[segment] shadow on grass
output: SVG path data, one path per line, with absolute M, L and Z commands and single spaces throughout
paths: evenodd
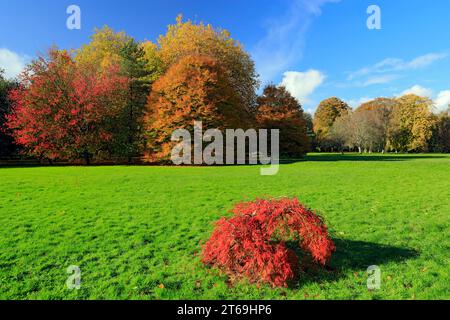
M 391 154 L 384 155 L 380 154 L 374 155 L 346 154 L 313 154 L 305 157 L 304 161 L 317 162 L 324 162 L 347 161 L 407 161 L 421 159 L 441 159 L 446 157 L 437 155 L 424 155 L 402 154 L 395 155 Z
M 357 162 L 384 161 L 388 162 L 401 161 L 407 161 L 425 159 L 442 159 L 447 157 L 440 155 L 426 154 L 369 154 L 365 155 L 363 154 L 347 153 L 343 154 L 337 153 L 325 153 L 321 154 L 318 153 L 314 154 L 310 154 L 302 158 L 297 159 L 291 158 L 282 158 L 280 161 L 281 164 L 293 164 L 301 162 L 336 162 L 340 161 Z M 172 164 L 150 164 L 138 162 L 131 163 L 121 162 L 107 162 L 103 163 L 99 162 L 88 165 L 81 163 L 72 163 L 58 162 L 51 165 L 46 163 L 41 163 L 32 160 L 28 161 L 5 161 L 0 160 L 0 169 L 32 168 L 41 167 L 94 167 L 117 166 L 145 166 L 149 167 L 154 166 L 169 166 L 176 167 Z M 249 166 L 261 166 L 261 164 L 251 164 L 239 165 L 235 164 L 233 165 L 226 165 L 200 166 L 194 165 L 185 167 L 225 167 L 232 166 L 236 167 L 240 166 L 244 167 Z
M 368 267 L 374 265 L 381 266 L 386 263 L 391 262 L 400 262 L 418 257 L 419 253 L 417 251 L 410 249 L 377 244 L 368 242 L 347 240 L 335 239 L 336 251 L 333 256 L 329 265 L 324 268 L 314 265 L 303 270 L 298 279 L 292 282 L 290 288 L 299 288 L 307 283 L 316 282 L 333 282 L 345 277 L 348 271 L 355 272 L 366 272 Z

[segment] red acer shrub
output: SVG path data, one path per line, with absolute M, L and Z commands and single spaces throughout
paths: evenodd
M 203 262 L 208 265 L 216 267 L 228 275 L 232 280 L 242 277 L 248 278 L 253 283 L 265 282 L 277 286 L 287 286 L 287 282 L 293 279 L 299 270 L 299 260 L 295 251 L 287 246 L 286 242 L 295 242 L 299 244 L 299 249 L 317 263 L 324 266 L 335 250 L 335 246 L 322 219 L 304 206 L 296 199 L 281 198 L 269 200 L 259 199 L 253 202 L 238 204 L 232 211 L 235 215 L 229 219 L 223 218 L 217 222 L 216 228 L 208 242 L 203 247 Z

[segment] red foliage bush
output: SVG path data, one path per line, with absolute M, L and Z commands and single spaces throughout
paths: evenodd
M 268 283 L 274 286 L 287 286 L 287 282 L 295 277 L 299 269 L 299 260 L 294 250 L 287 247 L 285 242 L 294 241 L 299 243 L 299 248 L 315 262 L 324 266 L 335 250 L 335 246 L 322 219 L 304 206 L 296 199 L 283 198 L 269 200 L 259 199 L 253 202 L 238 204 L 232 211 L 235 215 L 229 219 L 223 218 L 218 222 L 210 240 L 203 246 L 203 262 L 208 265 L 216 267 L 228 275 L 232 280 L 244 277 L 248 278 L 252 283 Z

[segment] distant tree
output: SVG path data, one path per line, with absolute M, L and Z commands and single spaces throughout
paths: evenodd
M 373 126 L 377 127 L 377 133 L 382 133 L 375 136 L 381 140 L 374 142 L 374 144 L 380 147 L 382 151 L 386 151 L 388 145 L 389 131 L 391 124 L 392 115 L 394 108 L 397 103 L 395 99 L 389 98 L 378 98 L 371 101 L 364 103 L 358 108 L 355 111 L 356 113 L 361 112 L 365 112 L 371 114 L 369 118 L 373 120 L 372 128 Z
M 346 147 L 352 149 L 357 147 L 360 153 L 365 152 L 382 151 L 384 146 L 383 135 L 383 130 L 378 113 L 374 110 L 366 109 L 362 109 L 357 111 L 346 114 L 336 119 L 330 131 L 329 138 L 335 146 L 339 146 L 342 150 Z
M 379 114 L 374 110 L 361 110 L 357 112 L 352 113 L 353 129 L 352 139 L 353 138 L 352 144 L 358 148 L 360 153 L 363 151 L 366 152 L 380 151 L 384 150 L 384 136 L 383 128 Z
M 0 69 L 0 157 L 9 157 L 15 155 L 17 152 L 17 147 L 12 136 L 10 134 L 5 126 L 6 120 L 7 115 L 9 115 L 11 111 L 11 102 L 8 96 L 11 90 L 17 87 L 17 83 L 12 80 L 8 80 L 4 78 L 4 70 Z
M 84 64 L 80 66 L 75 63 L 68 52 L 51 49 L 47 57 L 40 57 L 29 65 L 22 77 L 20 88 L 12 91 L 11 96 L 13 103 L 12 113 L 8 117 L 7 127 L 12 130 L 17 143 L 22 146 L 28 155 L 48 160 L 65 159 L 73 160 L 83 157 L 88 165 L 92 157 L 99 156 L 102 151 L 106 149 L 112 138 L 113 128 L 117 127 L 117 119 L 123 111 L 126 99 L 126 89 L 128 85 L 128 78 L 121 75 L 118 66 L 111 65 L 108 71 L 99 73 L 95 65 Z
M 352 148 L 354 147 L 355 140 L 354 136 L 355 130 L 354 125 L 353 118 L 351 113 L 347 113 L 336 119 L 329 131 L 328 138 L 331 144 L 339 148 L 342 153 L 344 151 L 345 147 Z
M 442 112 L 439 114 L 434 116 L 435 120 L 435 126 L 433 129 L 433 133 L 431 138 L 429 142 L 430 151 L 437 152 L 450 153 L 450 105 L 447 110 Z
M 222 64 L 229 75 L 230 85 L 236 93 L 236 95 L 241 101 L 240 103 L 253 112 L 256 102 L 256 90 L 259 85 L 258 77 L 255 68 L 254 63 L 249 54 L 245 52 L 241 44 L 232 38 L 227 30 L 217 29 L 210 25 L 201 24 L 195 24 L 191 21 L 183 22 L 181 15 L 177 17 L 176 24 L 169 25 L 167 33 L 158 39 L 159 50 L 157 51 L 157 55 L 167 69 L 181 58 L 188 55 L 204 55 L 213 57 Z
M 309 151 L 310 145 L 310 140 L 307 134 L 307 125 L 302 108 L 298 101 L 282 86 L 278 87 L 273 85 L 269 85 L 265 87 L 262 96 L 258 97 L 257 110 L 257 121 L 260 127 L 266 129 L 280 129 L 280 154 L 290 157 L 302 157 Z
M 309 113 L 304 111 L 303 116 L 306 124 L 307 134 L 310 136 L 314 136 L 314 135 L 313 116 Z
M 391 126 L 389 132 L 389 145 L 391 149 L 398 151 L 428 151 L 428 141 L 432 136 L 434 124 L 434 120 L 431 112 L 432 102 L 429 98 L 416 96 L 418 95 L 410 94 L 396 99 L 397 103 L 393 110 Z
M 330 130 L 334 123 L 336 119 L 348 113 L 351 109 L 346 103 L 336 97 L 332 97 L 323 101 L 320 103 L 314 116 L 314 131 L 316 135 L 316 139 L 321 147 L 327 147 L 329 143 L 329 134 Z
M 306 112 L 303 113 L 303 114 L 306 126 L 307 134 L 308 138 L 309 136 L 310 144 L 310 150 L 315 150 L 317 149 L 317 145 L 316 136 L 314 132 L 313 117 L 310 113 Z
M 168 161 L 174 144 L 171 140 L 172 133 L 177 129 L 184 129 L 191 130 L 195 121 L 202 121 L 204 130 L 211 129 L 241 128 L 246 129 L 253 126 L 254 120 L 252 114 L 248 111 L 232 85 L 228 70 L 218 61 L 212 57 L 201 55 L 191 55 L 182 58 L 170 67 L 168 71 L 153 84 L 151 93 L 148 100 L 145 122 L 145 128 L 148 140 L 148 146 L 145 158 L 149 161 Z

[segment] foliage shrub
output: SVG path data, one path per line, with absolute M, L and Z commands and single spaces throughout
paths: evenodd
M 224 218 L 218 221 L 212 236 L 203 248 L 203 262 L 207 265 L 217 268 L 229 276 L 231 281 L 244 277 L 253 283 L 268 283 L 275 287 L 287 286 L 288 282 L 296 277 L 300 269 L 300 261 L 294 249 L 288 247 L 287 243 L 298 243 L 298 249 L 314 262 L 323 266 L 327 263 L 335 250 L 335 246 L 322 219 L 316 214 L 304 206 L 296 199 L 281 198 L 268 200 L 260 199 L 252 202 L 237 204 L 232 211 L 235 215 L 228 219 Z

